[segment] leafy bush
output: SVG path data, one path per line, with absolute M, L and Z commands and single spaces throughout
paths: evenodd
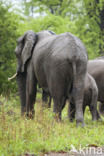
M 1 2 L 0 5 L 0 93 L 1 93 L 5 92 L 6 94 L 10 92 L 11 88 L 14 89 L 15 87 L 15 82 L 11 83 L 12 82 L 8 82 L 8 77 L 15 73 L 16 72 L 15 63 L 16 62 L 14 52 L 15 47 L 16 43 L 16 39 L 19 34 L 18 35 L 18 30 L 17 32 L 19 25 L 18 27 L 19 21 L 19 16 L 15 14 L 14 13 L 9 11 L 9 7 L 1 5 L 3 4 Z
M 56 16 L 51 14 L 46 15 L 48 16 L 43 17 L 39 17 L 34 19 L 32 18 L 29 19 L 29 23 L 27 19 L 21 26 L 21 34 L 22 34 L 26 31 L 30 29 L 35 30 L 33 31 L 38 32 L 44 30 L 51 30 L 58 34 L 66 32 L 70 32 L 72 33 L 81 39 L 84 43 L 88 52 L 89 58 L 92 59 L 98 56 L 99 56 L 99 45 L 101 41 L 99 38 L 99 35 L 95 29 L 90 28 L 90 24 L 89 26 L 87 19 L 85 17 L 85 21 L 83 18 L 79 20 L 80 19 L 73 21 L 69 20 L 69 18 L 64 18 L 60 16 Z M 95 28 L 98 30 L 98 29 L 97 25 Z

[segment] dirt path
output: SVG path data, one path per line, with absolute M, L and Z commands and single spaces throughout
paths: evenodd
M 50 153 L 39 155 L 42 156 L 104 156 L 104 147 L 99 147 L 91 146 L 93 147 L 89 147 L 79 151 L 73 152 L 74 151 L 69 151 L 69 153 L 61 152 L 58 153 L 54 152 L 48 152 Z M 19 156 L 38 156 L 38 155 L 26 153 L 27 154 L 21 155 Z
M 74 154 L 66 153 L 49 153 L 51 154 L 46 154 L 43 156 L 104 156 L 104 153 L 100 154 L 96 154 L 92 153 L 93 154 L 89 153 L 91 154 L 80 154 L 72 153 Z
M 49 154 L 45 154 L 45 156 L 72 156 L 74 155 L 70 155 L 67 153 L 51 153 Z
M 75 152 L 72 152 L 72 151 L 68 153 L 51 153 L 51 152 L 47 154 L 43 155 L 46 156 L 104 156 L 104 147 L 90 147 L 86 148 L 83 150 Z

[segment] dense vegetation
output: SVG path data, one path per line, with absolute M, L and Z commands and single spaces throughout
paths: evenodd
M 32 0 L 28 1 L 24 0 L 21 0 L 20 6 L 17 10 L 11 5 L 10 5 L 9 1 L 1 0 L 0 1 L 0 55 L 0 93 L 10 93 L 10 92 L 12 88 L 12 92 L 15 91 L 16 87 L 15 81 L 11 82 L 8 82 L 7 78 L 15 73 L 16 69 L 16 62 L 14 52 L 15 47 L 17 38 L 26 31 L 30 29 L 32 29 L 36 32 L 46 29 L 51 30 L 58 34 L 60 33 L 67 32 L 67 31 L 71 32 L 80 38 L 84 43 L 86 47 L 88 52 L 89 58 L 93 58 L 98 56 L 99 55 L 104 53 L 104 41 L 103 43 L 104 37 L 104 18 L 103 14 L 104 10 L 104 4 L 102 0 L 98 1 L 92 0 L 93 1 L 87 0 L 85 1 L 81 0 L 77 0 L 73 1 L 69 0 L 49 0 L 51 1 L 45 0 L 41 1 L 37 0 Z
M 11 12 L 9 12 L 10 7 L 8 6 L 4 6 L 2 2 L 0 2 L 0 93 L 7 93 L 16 86 L 14 85 L 16 84 L 8 82 L 8 76 L 14 73 L 15 71 L 15 61 L 14 49 L 16 45 L 16 38 L 17 38 L 19 33 L 18 33 L 19 21 L 19 16 Z
M 23 153 L 28 152 L 38 153 L 38 154 L 50 151 L 69 151 L 72 143 L 78 150 L 79 146 L 79 142 L 84 148 L 88 144 L 95 144 L 99 146 L 104 145 L 103 128 L 103 124 L 99 122 L 97 123 L 92 123 L 90 115 L 88 109 L 85 119 L 87 125 L 85 129 L 75 128 L 75 123 L 69 125 L 69 121 L 66 117 L 67 112 L 65 108 L 63 115 L 64 120 L 63 123 L 55 123 L 52 112 L 49 110 L 42 111 L 40 106 L 41 104 L 39 94 L 38 100 L 36 106 L 36 118 L 32 121 L 21 119 L 20 114 L 20 109 L 18 97 L 16 97 L 17 89 L 16 82 L 14 79 L 12 82 L 8 81 L 8 77 L 12 76 L 16 71 L 16 58 L 14 54 L 14 50 L 16 45 L 16 39 L 26 31 L 31 29 L 37 32 L 43 30 L 51 30 L 58 34 L 65 32 L 70 32 L 74 34 L 80 38 L 84 43 L 88 52 L 89 59 L 92 59 L 104 54 L 104 4 L 103 0 L 85 0 L 87 1 L 79 0 L 20 0 L 19 7 L 15 8 L 10 2 L 12 0 L 0 0 L 0 95 L 1 93 L 0 100 L 0 156 L 4 155 L 17 156 Z M 6 99 L 12 94 L 12 98 Z M 6 95 L 6 98 L 3 96 Z

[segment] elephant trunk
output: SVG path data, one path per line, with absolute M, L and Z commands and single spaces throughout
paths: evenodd
M 19 73 L 17 76 L 17 81 L 19 92 L 20 99 L 21 103 L 21 115 L 25 115 L 24 114 L 26 111 L 26 73 Z

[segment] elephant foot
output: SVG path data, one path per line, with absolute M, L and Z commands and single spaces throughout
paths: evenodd
M 102 122 L 103 121 L 101 117 L 97 119 L 98 121 Z
M 96 116 L 94 117 L 92 117 L 92 121 L 97 121 L 98 119 L 98 117 Z
M 72 124 L 74 122 L 74 118 L 69 118 L 69 120 Z
M 91 120 L 94 122 L 95 121 L 99 121 L 97 120 L 99 119 L 95 118 Z
M 21 116 L 24 117 L 26 116 L 26 109 L 27 108 L 23 107 L 21 109 Z
M 92 119 L 93 122 L 96 121 L 102 122 L 103 121 L 101 117 L 99 118 Z
M 42 102 L 42 108 L 45 109 L 49 108 L 48 103 L 44 102 Z
M 34 113 L 35 115 L 34 110 L 33 112 L 25 113 L 25 117 L 28 119 L 34 119 Z
M 76 124 L 77 129 L 79 127 L 85 128 L 83 127 L 85 127 L 85 123 L 83 122 L 84 123 L 78 122 Z
M 56 121 L 57 122 L 61 122 L 61 118 L 60 113 L 56 113 L 54 117 Z
M 79 117 L 81 118 L 77 118 L 76 121 L 76 126 L 79 127 L 84 127 L 85 125 L 83 118 Z
M 85 126 L 84 121 L 83 114 L 82 113 L 78 113 L 77 115 L 76 113 L 76 126 L 78 127 L 81 126 L 79 127 L 84 127 Z
M 97 120 L 102 120 L 100 115 L 101 114 L 97 113 Z
M 33 119 L 34 117 L 34 115 L 35 113 L 33 109 L 31 112 L 26 112 L 26 109 L 25 108 L 21 110 L 21 117 L 29 119 Z

